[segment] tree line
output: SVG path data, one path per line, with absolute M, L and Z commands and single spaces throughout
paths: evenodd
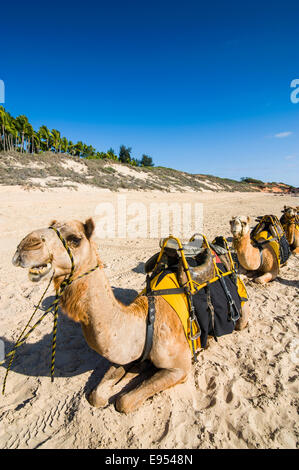
M 15 118 L 0 105 L 0 151 L 9 151 L 14 150 L 23 153 L 38 153 L 49 151 L 56 153 L 63 153 L 81 158 L 94 159 L 105 159 L 118 161 L 136 166 L 155 166 L 150 156 L 143 154 L 141 160 L 132 157 L 132 148 L 124 145 L 120 145 L 119 155 L 116 155 L 112 147 L 106 152 L 96 150 L 93 146 L 85 144 L 81 141 L 74 143 L 61 135 L 60 131 L 56 129 L 49 130 L 45 125 L 41 126 L 38 131 L 34 130 L 28 119 L 25 115 L 20 115 Z

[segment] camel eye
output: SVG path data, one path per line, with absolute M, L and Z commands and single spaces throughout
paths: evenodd
M 66 239 L 68 243 L 69 243 L 75 247 L 78 247 L 80 244 L 81 240 L 82 239 L 74 235 L 69 235 Z

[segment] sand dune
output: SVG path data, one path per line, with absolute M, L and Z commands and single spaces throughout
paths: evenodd
M 299 345 L 297 326 L 298 303 L 298 257 L 292 256 L 275 281 L 263 287 L 246 280 L 252 313 L 248 329 L 210 341 L 210 347 L 201 353 L 186 383 L 159 394 L 150 399 L 137 411 L 129 415 L 119 414 L 112 404 L 103 409 L 92 409 L 85 397 L 86 391 L 101 378 L 108 365 L 107 361 L 88 348 L 79 326 L 61 314 L 59 320 L 56 360 L 56 378 L 52 384 L 49 377 L 52 322 L 51 315 L 37 328 L 20 350 L 8 378 L 5 396 L 0 398 L 0 448 L 259 448 L 296 448 L 298 440 L 297 408 L 298 386 L 297 374 Z M 46 226 L 53 219 L 84 219 L 95 215 L 98 202 L 108 202 L 116 196 L 106 191 L 72 191 L 61 189 L 46 191 L 25 191 L 17 187 L 0 187 L 0 335 L 9 351 L 44 290 L 47 282 L 35 285 L 28 280 L 26 271 L 14 267 L 10 261 L 18 243 L 29 231 Z M 211 239 L 218 235 L 230 236 L 229 221 L 231 216 L 239 214 L 255 216 L 269 213 L 279 215 L 284 204 L 298 205 L 297 198 L 289 196 L 258 193 L 202 193 L 166 194 L 139 192 L 127 192 L 126 196 L 129 202 L 176 201 L 182 204 L 191 201 L 204 203 L 204 233 Z M 100 253 L 116 297 L 128 303 L 144 285 L 143 262 L 158 250 L 158 239 L 136 239 L 98 239 Z M 52 289 L 43 304 L 43 308 L 50 304 L 54 294 Z M 0 375 L 2 381 L 6 369 L 2 365 Z

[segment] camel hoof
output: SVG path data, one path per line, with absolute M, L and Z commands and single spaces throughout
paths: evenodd
M 261 278 L 256 278 L 255 277 L 254 282 L 257 284 L 263 285 L 269 282 L 269 280 L 265 280 Z
M 115 406 L 117 411 L 126 414 L 131 412 L 135 410 L 136 408 L 136 407 L 125 394 L 116 400 Z
M 241 322 L 239 319 L 236 323 L 235 330 L 240 331 L 244 329 L 248 326 L 248 320 L 243 320 L 243 322 L 241 318 Z
M 98 408 L 100 408 L 104 407 L 108 404 L 108 400 L 101 397 L 97 395 L 96 390 L 93 390 L 89 395 L 87 398 L 87 400 L 91 406 Z

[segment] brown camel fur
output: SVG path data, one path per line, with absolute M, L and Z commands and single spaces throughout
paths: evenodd
M 115 297 L 106 276 L 95 245 L 91 238 L 94 228 L 93 219 L 88 219 L 84 224 L 78 221 L 72 221 L 65 223 L 52 222 L 52 226 L 56 227 L 67 242 L 73 254 L 75 266 L 74 279 L 99 264 L 100 268 L 80 279 L 75 281 L 65 290 L 61 300 L 61 307 L 68 316 L 81 324 L 84 336 L 89 346 L 113 363 L 101 381 L 88 397 L 88 401 L 94 406 L 101 407 L 106 405 L 110 397 L 114 395 L 114 386 L 122 384 L 138 375 L 138 371 L 128 370 L 128 365 L 141 357 L 145 342 L 148 301 L 146 296 L 139 296 L 128 306 L 123 305 Z M 116 401 L 116 410 L 127 413 L 137 409 L 149 397 L 186 380 L 191 368 L 191 352 L 180 319 L 176 313 L 162 297 L 156 297 L 156 317 L 152 348 L 148 359 L 158 370 L 136 388 L 118 397 Z M 54 284 L 56 289 L 70 272 L 71 268 L 70 258 L 54 230 L 47 228 L 32 231 L 18 246 L 12 261 L 14 265 L 29 269 L 29 278 L 36 282 L 50 275 L 54 270 Z
M 264 284 L 276 278 L 279 271 L 278 261 L 275 253 L 269 243 L 263 245 L 262 262 L 260 252 L 258 248 L 252 245 L 250 237 L 250 217 L 242 216 L 236 216 L 230 221 L 232 236 L 233 234 L 233 246 L 236 251 L 240 265 L 247 271 L 254 272 L 264 273 L 253 279 L 257 283 Z
M 290 207 L 284 206 L 283 214 L 280 220 L 282 224 L 286 234 L 287 239 L 289 243 L 291 251 L 295 254 L 299 254 L 299 231 L 298 227 L 299 213 L 299 206 L 295 207 Z

